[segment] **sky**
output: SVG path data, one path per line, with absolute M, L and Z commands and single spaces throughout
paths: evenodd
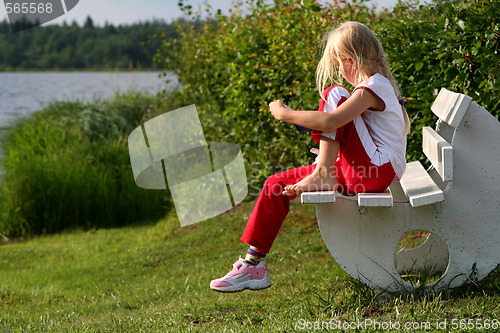
M 81 26 L 87 17 L 90 15 L 95 25 L 103 26 L 107 22 L 114 25 L 121 25 L 136 23 L 140 21 L 149 21 L 153 19 L 162 19 L 169 23 L 176 18 L 183 16 L 178 6 L 178 0 L 80 0 L 78 4 L 70 11 L 62 16 L 45 24 L 62 24 L 65 20 L 68 24 L 75 20 Z M 226 14 L 232 6 L 233 0 L 206 0 L 215 10 L 220 9 Z M 380 7 L 392 8 L 399 0 L 371 0 L 370 2 Z M 201 0 L 184 0 L 185 4 L 189 4 L 195 8 L 202 6 L 205 1 Z M 0 21 L 7 17 L 7 13 L 5 7 L 0 4 Z

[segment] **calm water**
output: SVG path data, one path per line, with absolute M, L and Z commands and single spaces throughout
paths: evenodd
M 169 75 L 165 78 L 158 78 L 159 72 L 11 72 L 0 72 L 0 127 L 7 127 L 16 118 L 28 115 L 33 112 L 39 110 L 49 103 L 56 100 L 79 100 L 88 101 L 94 98 L 103 98 L 112 97 L 118 91 L 126 92 L 132 89 L 135 91 L 155 93 L 170 89 L 178 83 L 175 75 Z

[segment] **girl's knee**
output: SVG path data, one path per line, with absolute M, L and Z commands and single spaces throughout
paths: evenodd
M 266 181 L 265 180 L 264 188 L 266 195 L 281 195 L 284 190 L 285 185 L 284 184 L 277 175 L 273 175 L 269 177 L 268 177 Z
M 276 183 L 278 178 L 276 174 L 273 175 L 268 177 L 265 182 L 267 184 L 272 184 Z

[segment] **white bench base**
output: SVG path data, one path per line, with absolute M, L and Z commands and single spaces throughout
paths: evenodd
M 446 244 L 449 255 L 449 259 L 445 271 L 441 279 L 425 287 L 434 290 L 457 287 L 468 281 L 470 275 L 480 281 L 500 264 L 500 227 L 498 215 L 500 204 L 500 169 L 497 164 L 500 154 L 500 123 L 491 114 L 472 101 L 460 123 L 456 115 L 451 118 L 458 127 L 452 136 L 453 156 L 453 181 L 440 188 L 433 182 L 426 183 L 430 177 L 421 167 L 425 174 L 420 181 L 414 181 L 415 188 L 429 186 L 424 193 L 412 192 L 410 184 L 401 180 L 401 185 L 413 200 L 413 205 L 400 199 L 404 196 L 397 183 L 390 186 L 394 198 L 393 207 L 360 208 L 357 201 L 352 198 L 337 196 L 336 203 L 316 204 L 316 211 L 320 232 L 327 247 L 338 264 L 351 276 L 358 279 L 377 291 L 410 291 L 416 289 L 398 274 L 395 261 L 395 252 L 399 241 L 406 232 L 414 230 L 426 230 L 438 236 Z M 454 109 L 460 114 L 464 99 L 459 99 Z M 434 200 L 444 200 L 430 204 L 424 204 Z M 437 256 L 436 259 L 442 260 L 444 256 Z M 439 104 L 445 103 L 441 97 Z M 418 251 L 425 249 L 427 245 Z

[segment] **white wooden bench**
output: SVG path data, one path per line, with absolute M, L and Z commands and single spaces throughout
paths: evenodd
M 432 166 L 427 171 L 419 161 L 409 163 L 401 180 L 393 183 L 386 193 L 363 193 L 349 198 L 334 192 L 306 192 L 301 195 L 302 203 L 315 203 L 320 230 L 326 245 L 337 262 L 352 276 L 361 280 L 372 288 L 393 291 L 406 289 L 411 286 L 400 277 L 399 273 L 405 268 L 403 262 L 410 262 L 422 267 L 429 264 L 440 265 L 445 272 L 442 278 L 429 287 L 437 289 L 457 286 L 465 281 L 474 266 L 476 278 L 481 279 L 491 272 L 500 262 L 500 218 L 496 212 L 500 204 L 500 123 L 491 114 L 476 103 L 468 96 L 452 92 L 442 88 L 430 110 L 438 117 L 436 128 L 424 127 L 422 133 L 423 151 Z M 405 232 L 418 229 L 431 231 L 431 239 L 416 249 L 397 252 L 396 245 Z M 432 249 L 437 250 L 430 255 Z

